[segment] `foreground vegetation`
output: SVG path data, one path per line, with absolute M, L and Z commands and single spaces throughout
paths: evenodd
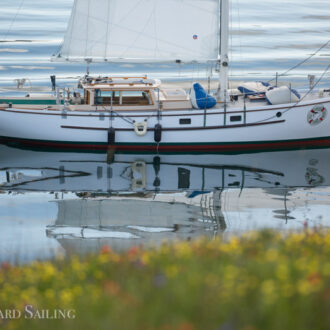
M 217 329 L 221 330 L 242 329 L 246 330 L 263 329 L 330 329 L 330 231 L 323 229 L 285 235 L 271 231 L 254 232 L 238 238 L 234 237 L 227 241 L 215 240 L 204 240 L 166 245 L 154 250 L 134 248 L 123 254 L 114 253 L 109 247 L 103 247 L 100 254 L 83 258 L 62 259 L 51 262 L 36 262 L 27 266 L 19 267 L 3 264 L 0 271 L 0 310 L 15 309 L 23 311 L 26 306 L 33 306 L 33 311 L 48 309 L 75 310 L 75 319 L 61 318 L 55 320 L 41 319 L 39 314 L 29 311 L 28 318 L 21 317 L 15 320 L 0 319 L 0 327 L 11 329 L 152 329 L 170 330 Z

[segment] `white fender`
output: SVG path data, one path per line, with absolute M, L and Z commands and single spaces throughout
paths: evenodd
M 135 133 L 139 136 L 143 136 L 146 135 L 147 131 L 148 123 L 146 119 L 144 122 L 134 122 L 133 124 Z
M 288 87 L 286 86 L 282 86 L 270 90 L 266 92 L 266 98 L 269 103 L 273 105 L 283 104 L 288 103 L 295 103 L 299 101 L 300 97 L 292 90 Z

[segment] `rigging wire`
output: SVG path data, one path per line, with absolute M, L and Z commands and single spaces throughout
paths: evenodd
M 295 69 L 305 63 L 310 59 L 320 52 L 321 50 L 329 45 L 330 41 L 330 39 L 324 44 L 316 51 L 302 61 L 298 63 L 294 66 L 282 73 L 277 75 L 277 77 L 283 76 L 287 74 L 289 72 Z M 270 80 L 269 79 L 268 83 L 275 80 L 277 78 L 274 78 Z
M 322 80 L 326 74 L 330 69 L 330 63 L 323 72 L 319 79 L 316 82 L 311 88 L 304 96 L 291 106 L 282 112 L 282 115 L 287 112 L 291 110 L 295 107 L 309 95 L 318 85 Z M 266 122 L 277 117 L 276 115 L 275 115 L 260 121 L 255 122 L 255 123 L 259 123 Z M 330 43 L 330 40 L 329 41 Z
M 322 80 L 325 75 L 329 70 L 330 68 L 330 64 L 329 64 L 324 71 L 320 77 L 307 93 L 298 101 L 295 104 L 284 111 L 282 112 L 285 113 L 287 112 L 297 105 L 309 95 L 318 85 Z M 330 41 L 329 39 L 328 44 Z
M 8 40 L 7 39 L 7 37 L 13 26 L 13 25 L 16 21 L 17 17 L 19 14 L 23 5 L 25 0 L 21 0 L 21 2 L 18 9 L 17 10 L 15 15 L 8 29 L 3 38 L 4 41 Z
M 115 114 L 117 118 L 119 118 L 126 122 L 126 123 L 131 124 L 133 125 L 135 122 L 135 120 L 134 120 L 129 116 L 122 115 L 117 112 L 113 110 L 111 112 Z M 145 120 L 146 119 L 149 119 L 154 115 L 150 114 L 152 115 L 146 116 Z M 105 106 L 102 106 L 102 107 L 107 113 L 107 108 L 106 110 Z
M 238 30 L 239 48 L 239 62 L 245 64 L 245 57 L 243 57 L 242 52 L 242 43 L 241 26 L 241 21 L 240 8 L 240 4 L 239 0 L 237 0 L 237 12 L 238 26 Z M 246 74 L 244 71 L 244 76 L 246 76 Z M 244 65 L 244 68 L 246 68 L 246 65 Z M 244 70 L 245 72 L 245 69 Z
M 233 19 L 232 15 L 229 15 L 229 30 L 232 29 L 233 25 Z M 231 33 L 229 33 L 230 37 L 230 47 L 233 47 L 233 34 Z M 229 66 L 228 72 L 229 76 L 232 76 L 232 72 L 233 72 L 232 66 Z M 232 51 L 230 51 L 228 56 L 230 57 L 229 60 L 229 62 L 231 62 L 233 58 Z M 228 80 L 227 84 L 228 84 L 227 88 L 231 88 L 231 85 L 229 79 Z M 231 2 L 230 3 L 230 10 L 232 13 L 232 8 L 233 6 Z
M 197 65 L 197 80 L 199 83 L 200 79 L 200 64 L 198 61 L 196 65 Z

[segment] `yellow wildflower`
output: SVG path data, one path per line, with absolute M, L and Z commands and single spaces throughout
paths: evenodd
M 189 243 L 185 242 L 183 242 L 178 244 L 177 244 L 175 248 L 175 251 L 178 257 L 187 258 L 191 256 L 192 256 L 192 251 Z
M 150 256 L 147 252 L 143 252 L 145 253 L 142 253 L 141 260 L 143 263 L 143 264 L 147 265 L 150 261 Z
M 73 296 L 71 292 L 69 291 L 71 290 L 65 289 L 67 290 L 62 290 L 60 294 L 60 298 L 62 303 L 65 305 L 67 305 L 71 303 L 73 298 Z
M 99 255 L 98 258 L 99 263 L 104 264 L 108 263 L 110 258 L 109 259 L 109 254 L 103 253 Z
M 167 276 L 167 277 L 172 278 L 176 276 L 178 274 L 179 270 L 177 266 L 173 265 L 169 265 L 165 270 L 165 272 Z
M 274 281 L 269 279 L 264 281 L 261 286 L 261 290 L 265 297 L 265 302 L 269 304 L 272 304 L 277 297 L 277 295 L 275 283 Z
M 82 294 L 83 292 L 82 288 L 80 288 L 82 287 L 77 285 L 73 287 L 72 290 L 73 294 L 76 296 L 78 296 Z
M 265 256 L 266 261 L 271 262 L 272 262 L 276 261 L 279 255 L 278 250 L 274 249 L 275 248 L 271 248 L 266 251 Z
M 279 280 L 286 281 L 288 279 L 289 275 L 288 269 L 288 265 L 284 263 L 280 263 L 277 267 L 276 271 L 276 275 Z
M 103 278 L 104 276 L 102 272 L 103 271 L 97 270 L 95 270 L 93 274 L 95 278 L 95 279 L 99 280 Z
M 54 290 L 49 288 L 49 289 L 46 290 L 44 295 L 45 295 L 46 298 L 50 300 L 53 300 L 55 298 L 55 294 Z
M 43 280 L 47 280 L 51 278 L 56 274 L 56 270 L 54 266 L 49 262 L 45 262 L 42 269 L 42 278 Z
M 303 295 L 307 295 L 311 293 L 312 292 L 311 287 L 311 286 L 308 281 L 304 280 L 300 280 L 297 285 L 298 292 Z

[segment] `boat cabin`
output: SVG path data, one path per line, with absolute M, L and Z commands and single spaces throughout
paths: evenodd
M 158 109 L 158 101 L 161 102 L 163 110 L 170 109 L 187 109 L 191 108 L 190 96 L 181 88 L 161 88 L 161 80 L 149 79 L 146 77 L 132 77 L 134 78 L 120 77 L 113 78 L 105 77 L 100 77 L 96 78 L 88 77 L 81 83 L 84 93 L 83 98 L 71 101 L 74 104 L 83 104 L 98 108 L 109 110 L 109 107 L 116 111 L 128 109 L 129 110 L 138 110 L 142 108 L 145 110 L 153 110 Z

